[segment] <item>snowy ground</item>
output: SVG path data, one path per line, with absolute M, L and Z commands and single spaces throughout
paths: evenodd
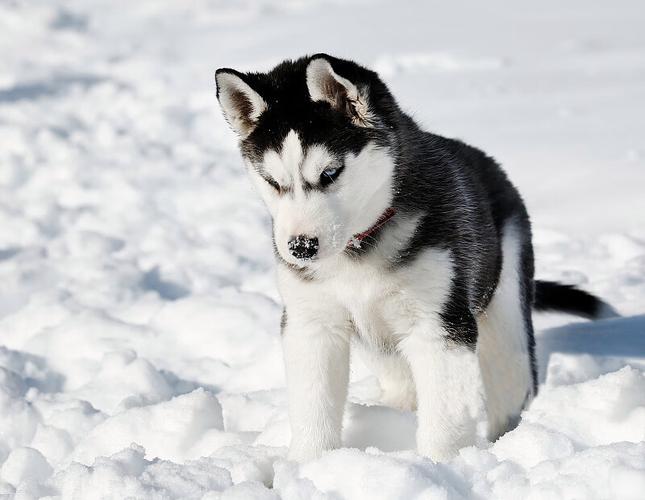
M 604 2 L 550 0 L 536 3 L 427 1 L 386 3 L 292 0 L 136 1 L 80 0 L 68 2 L 2 0 L 0 4 L 0 384 L 0 498 L 279 498 L 497 498 L 641 498 L 645 489 L 645 16 L 643 0 Z M 379 69 L 406 109 L 432 130 L 465 139 L 497 156 L 524 194 L 534 218 L 539 276 L 576 283 L 609 299 L 625 317 L 591 324 L 564 317 L 537 317 L 542 390 L 517 429 L 493 444 L 482 441 L 448 464 L 435 465 L 412 452 L 415 416 L 376 406 L 378 385 L 359 363 L 354 364 L 344 447 L 302 467 L 283 460 L 289 436 L 278 328 L 280 310 L 273 279 L 268 219 L 244 174 L 233 140 L 216 106 L 213 84 L 214 68 L 266 69 L 282 58 L 321 51 L 354 58 Z

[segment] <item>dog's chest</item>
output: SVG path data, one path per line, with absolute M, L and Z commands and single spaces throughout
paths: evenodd
M 333 296 L 348 312 L 361 339 L 380 348 L 391 344 L 392 337 L 398 338 L 406 335 L 421 322 L 430 320 L 440 312 L 449 292 L 452 275 L 452 263 L 448 251 L 429 249 L 424 252 L 410 265 L 400 268 L 383 265 L 382 261 L 370 261 L 339 266 L 328 277 L 324 284 L 325 293 Z
M 356 265 L 345 268 L 325 284 L 328 292 L 347 310 L 361 340 L 379 347 L 388 344 L 392 336 L 409 328 L 411 317 L 403 313 L 409 308 L 409 302 L 415 300 L 412 294 L 408 293 L 409 287 L 404 276 L 392 271 L 386 271 L 367 265 Z

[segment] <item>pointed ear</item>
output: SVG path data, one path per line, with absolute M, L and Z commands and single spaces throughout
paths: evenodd
M 372 126 L 369 110 L 367 88 L 361 89 L 349 80 L 337 74 L 327 58 L 314 56 L 308 65 L 306 73 L 307 86 L 312 101 L 321 101 L 329 103 L 336 110 L 347 115 L 356 125 L 367 127 Z
M 268 107 L 264 99 L 242 79 L 242 75 L 234 70 L 223 68 L 216 71 L 215 77 L 217 88 L 217 96 L 224 115 L 231 128 L 243 139 L 247 137 L 254 129 L 260 116 Z

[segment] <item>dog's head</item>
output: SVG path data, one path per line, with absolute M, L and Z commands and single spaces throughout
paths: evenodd
M 240 148 L 250 173 L 272 216 L 275 247 L 281 258 L 294 265 L 305 266 L 344 252 L 353 236 L 370 229 L 391 204 L 394 164 L 392 149 L 392 134 L 397 107 L 391 95 L 375 73 L 354 63 L 322 55 L 282 63 L 267 73 L 241 73 L 231 69 L 220 69 L 216 72 L 217 96 L 226 119 L 240 139 Z

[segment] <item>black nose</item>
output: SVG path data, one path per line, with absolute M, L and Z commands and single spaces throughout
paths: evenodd
M 316 255 L 319 247 L 319 242 L 317 237 L 309 237 L 305 235 L 299 235 L 290 239 L 288 243 L 288 247 L 291 254 L 298 259 L 306 260 L 311 259 Z

